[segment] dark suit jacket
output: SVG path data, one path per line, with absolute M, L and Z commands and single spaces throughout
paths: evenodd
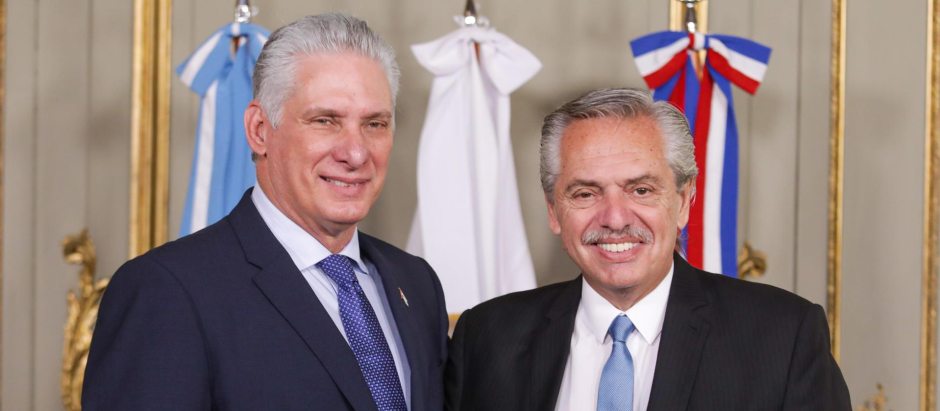
M 85 411 L 116 410 L 377 410 L 352 350 L 282 246 L 267 227 L 250 198 L 250 190 L 227 218 L 194 234 L 155 249 L 126 263 L 113 277 L 103 297 L 87 365 L 82 403 Z M 412 410 L 441 410 L 448 321 L 441 284 L 429 264 L 371 236 L 360 234 L 360 250 L 377 267 L 410 365 Z M 410 307 L 400 297 L 399 288 L 405 293 Z
M 667 305 L 649 404 L 649 411 L 706 410 L 851 410 L 848 391 L 840 370 L 831 355 L 826 318 L 821 307 L 781 289 L 704 272 L 693 267 L 676 254 L 673 279 Z M 582 279 L 574 280 L 493 299 L 465 312 L 459 319 L 451 344 L 446 376 L 446 408 L 453 410 L 553 410 L 560 390 L 581 295 Z

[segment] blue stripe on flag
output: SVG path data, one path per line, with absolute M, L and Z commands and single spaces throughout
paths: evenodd
M 225 75 L 219 75 L 228 70 L 230 52 L 228 48 L 216 47 L 209 55 L 195 77 L 190 88 L 197 93 L 200 97 L 204 97 L 206 92 L 214 81 Z M 228 37 L 224 37 L 218 42 L 230 48 L 231 44 Z
M 685 83 L 686 87 L 685 102 L 685 114 L 690 126 L 691 133 L 694 137 L 695 131 L 695 123 L 697 115 L 697 111 L 699 102 L 700 88 L 700 83 L 698 77 L 690 58 L 685 65 L 686 74 Z
M 765 64 L 769 62 L 771 52 L 770 48 L 750 40 L 734 36 L 720 35 L 709 35 L 709 37 L 718 39 L 730 49 L 736 52 L 744 55 Z
M 722 93 L 724 93 L 728 103 L 725 143 L 725 149 L 722 180 L 720 231 L 722 274 L 732 277 L 737 277 L 737 219 L 739 172 L 739 157 L 738 134 L 734 112 L 733 98 L 729 81 L 714 70 L 710 69 L 710 73 L 714 78 Z
M 225 184 L 225 192 L 223 202 L 224 210 L 232 210 L 241 198 L 245 190 L 253 185 L 255 181 L 255 170 L 254 163 L 250 160 L 251 150 L 246 141 L 243 117 L 235 115 L 235 113 L 244 113 L 253 97 L 251 73 L 255 63 L 243 46 L 236 55 L 235 67 L 243 67 L 243 70 L 237 70 L 230 76 L 234 86 L 231 90 L 233 108 L 231 113 L 234 117 L 232 121 L 233 128 L 232 135 L 237 137 L 230 148 L 229 157 L 232 161 Z
M 649 52 L 666 46 L 673 43 L 678 40 L 689 35 L 682 32 L 677 32 L 666 31 L 649 34 L 636 39 L 630 42 L 634 57 L 638 57 Z
M 659 101 L 668 101 L 675 87 L 678 82 L 678 76 L 674 76 L 664 84 L 658 88 L 653 90 L 653 96 L 654 100 Z
M 683 229 L 681 232 L 682 240 L 681 239 L 682 248 L 686 255 L 687 255 L 688 251 L 688 223 Z M 691 209 L 691 205 L 690 203 L 690 207 Z
M 225 182 L 229 173 L 229 163 L 231 159 L 229 155 L 230 147 L 236 137 L 233 133 L 232 125 L 234 104 L 232 97 L 230 81 L 220 81 L 217 90 L 216 135 L 213 155 L 207 223 L 210 224 L 222 218 L 227 213 L 224 202 Z
M 200 145 L 200 137 L 198 131 L 195 144 L 196 150 L 193 156 L 191 172 L 184 209 L 181 222 L 180 237 L 189 234 L 192 223 L 193 202 L 196 179 L 196 170 L 198 162 L 198 149 Z M 201 130 L 201 126 L 203 121 L 202 109 L 202 105 L 200 105 L 200 114 L 197 123 L 197 130 Z

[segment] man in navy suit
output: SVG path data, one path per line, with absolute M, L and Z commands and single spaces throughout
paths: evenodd
M 255 99 L 245 112 L 246 133 L 256 165 L 258 183 L 225 219 L 194 234 L 155 249 L 125 264 L 114 276 L 103 298 L 88 360 L 83 398 L 84 410 L 429 410 L 442 408 L 448 321 L 440 282 L 427 262 L 356 230 L 383 188 L 392 144 L 395 102 L 399 73 L 392 49 L 362 21 L 339 13 L 305 17 L 274 32 L 263 49 L 254 71 Z

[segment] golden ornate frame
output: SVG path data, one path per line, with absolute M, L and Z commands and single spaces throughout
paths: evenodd
M 927 40 L 925 138 L 923 263 L 922 286 L 921 363 L 920 381 L 920 411 L 936 411 L 937 369 L 937 290 L 940 267 L 940 247 L 938 247 L 938 231 L 940 231 L 940 128 L 937 123 L 940 112 L 940 30 L 940 0 L 927 0 Z
M 3 232 L 3 223 L 2 214 L 4 202 L 3 191 L 3 183 L 5 175 L 5 164 L 3 160 L 5 135 L 5 120 L 4 116 L 5 98 L 6 56 L 6 0 L 0 0 L 0 234 Z M 0 294 L 2 296 L 2 270 L 3 252 L 2 235 L 0 235 Z M 2 393 L 2 379 L 0 379 L 0 393 Z M 2 309 L 0 309 L 0 319 L 2 319 Z M 0 349 L 0 358 L 2 358 L 2 349 Z M 0 297 L 0 302 L 2 302 L 2 297 Z
M 846 0 L 832 0 L 832 15 L 831 58 L 830 153 L 827 265 L 827 313 L 830 332 L 832 354 L 838 363 L 840 357 L 841 329 L 842 257 L 844 162 L 844 120 L 846 16 Z
M 134 37 L 133 70 L 131 180 L 130 209 L 130 238 L 129 255 L 133 258 L 166 241 L 167 235 L 169 145 L 170 69 L 172 0 L 134 0 Z

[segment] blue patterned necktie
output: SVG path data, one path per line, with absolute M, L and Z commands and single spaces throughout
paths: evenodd
M 350 258 L 345 256 L 334 254 L 315 264 L 338 285 L 338 299 L 341 318 L 346 336 L 379 411 L 408 411 L 393 357 L 375 313 L 355 275 Z
M 619 315 L 614 319 L 609 328 L 608 332 L 613 341 L 612 352 L 604 367 L 599 386 L 597 411 L 633 411 L 634 377 L 634 366 L 632 357 L 626 345 L 626 339 L 635 327 L 629 318 L 623 315 Z

